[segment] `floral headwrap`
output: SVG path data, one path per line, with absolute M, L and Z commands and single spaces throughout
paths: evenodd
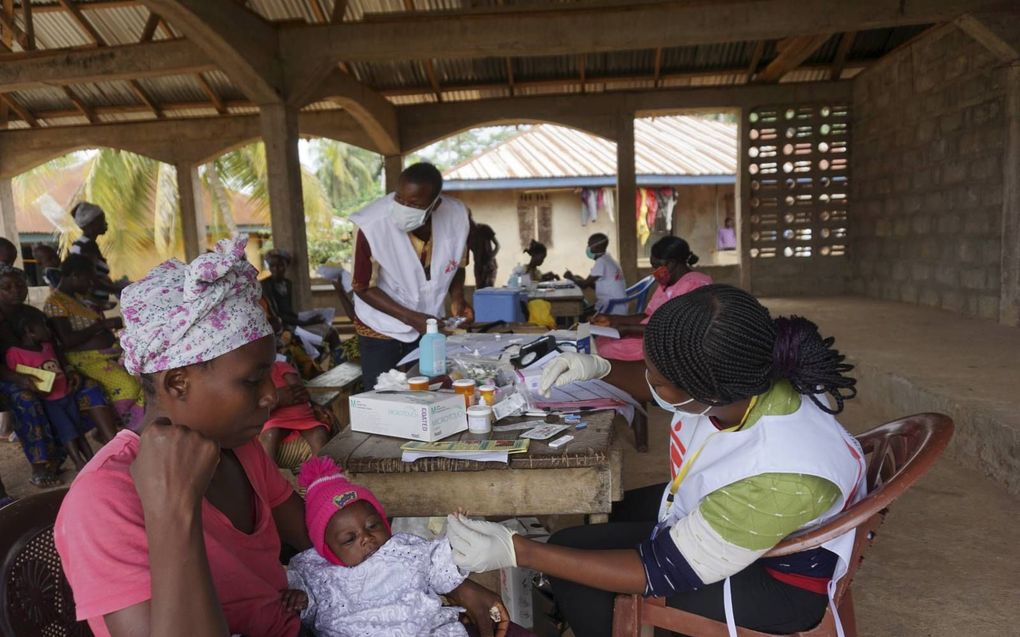
M 261 295 L 254 267 L 245 260 L 246 236 L 220 241 L 213 252 L 202 255 L 187 265 L 173 258 L 156 267 L 143 279 L 127 287 L 122 294 L 121 302 L 125 328 L 121 336 L 125 367 L 131 374 L 148 374 L 209 361 L 273 333 L 259 302 Z

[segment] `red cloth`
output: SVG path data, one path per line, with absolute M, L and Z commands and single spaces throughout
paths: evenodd
M 43 343 L 41 351 L 35 351 L 14 347 L 7 349 L 5 357 L 7 368 L 13 372 L 18 364 L 54 372 L 56 376 L 51 391 L 43 397 L 47 400 L 57 400 L 67 395 L 67 379 L 61 367 L 52 343 Z
M 310 404 L 306 403 L 279 407 L 273 410 L 264 426 L 263 431 L 273 428 L 285 429 L 294 432 L 312 429 L 316 427 L 329 427 L 317 419 Z M 287 362 L 278 361 L 273 364 L 271 371 L 271 378 L 274 386 L 278 388 L 288 385 L 285 376 L 289 374 L 294 374 L 300 377 L 298 370 Z M 290 440 L 299 434 L 293 433 L 284 439 Z
M 87 619 L 96 637 L 109 637 L 103 616 L 151 599 L 148 547 L 142 508 L 129 471 L 138 451 L 140 439 L 136 433 L 124 430 L 100 450 L 76 478 L 62 504 L 54 529 L 55 543 L 75 599 L 77 619 Z M 293 637 L 299 633 L 299 615 L 286 611 L 281 602 L 281 592 L 288 587 L 285 572 L 279 561 L 280 541 L 271 510 L 288 499 L 293 491 L 256 439 L 234 450 L 254 491 L 256 530 L 250 535 L 238 531 L 223 513 L 204 500 L 201 507 L 206 550 L 215 587 L 231 633 L 255 637 Z
M 646 325 L 650 317 L 657 309 L 670 300 L 698 288 L 713 283 L 711 277 L 701 273 L 692 271 L 684 275 L 668 288 L 657 286 L 645 309 L 646 318 L 640 322 Z M 596 342 L 598 354 L 609 359 L 631 361 L 643 360 L 643 336 L 627 336 L 619 339 L 614 339 L 606 337 L 597 337 Z

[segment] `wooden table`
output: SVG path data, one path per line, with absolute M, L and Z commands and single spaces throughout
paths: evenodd
M 538 288 L 533 292 L 529 292 L 529 299 L 540 299 L 548 301 L 551 305 L 551 315 L 555 318 L 564 318 L 572 322 L 579 318 L 583 312 L 585 299 L 583 291 L 575 285 L 570 287 L 558 288 Z
M 332 439 L 320 452 L 338 461 L 353 480 L 370 487 L 392 516 L 436 516 L 454 512 L 459 506 L 468 509 L 473 516 L 508 516 L 567 514 L 586 514 L 593 523 L 607 521 L 612 503 L 622 498 L 621 470 L 622 460 L 620 450 L 612 446 L 615 412 L 605 411 L 585 416 L 589 428 L 567 432 L 576 438 L 557 450 L 540 441 L 532 441 L 528 453 L 511 455 L 509 464 L 426 457 L 409 464 L 402 461 L 400 447 L 406 440 L 345 430 Z M 514 439 L 522 432 L 516 431 L 491 433 L 493 439 Z M 464 433 L 445 440 L 477 440 L 489 437 Z
M 313 402 L 332 411 L 338 422 L 346 425 L 350 420 L 348 399 L 351 394 L 360 391 L 359 384 L 362 374 L 361 364 L 348 361 L 336 366 L 305 383 Z

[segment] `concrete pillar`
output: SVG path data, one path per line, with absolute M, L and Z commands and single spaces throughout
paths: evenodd
M 296 310 L 310 309 L 312 305 L 305 217 L 304 215 L 300 165 L 298 151 L 298 110 L 282 104 L 265 104 L 260 107 L 260 119 L 266 154 L 273 246 L 291 252 L 295 265 L 287 272 L 294 285 L 294 300 Z
M 189 262 L 198 257 L 207 247 L 206 232 L 206 225 L 201 214 L 200 184 L 197 166 L 186 163 L 175 164 L 177 180 L 183 239 L 186 260 Z
M 638 280 L 638 270 L 637 263 L 638 255 L 636 211 L 636 179 L 634 125 L 634 114 L 628 111 L 619 113 L 617 121 L 617 171 L 618 253 L 620 265 L 628 284 L 632 284 Z
M 1020 326 L 1020 62 L 1015 62 L 1006 69 L 1006 121 L 1007 135 L 1004 162 L 1002 225 L 1001 244 L 1002 248 L 999 321 L 1002 325 Z
M 389 155 L 384 157 L 385 192 L 388 193 L 395 191 L 399 176 L 403 169 L 403 163 L 404 157 L 401 155 Z
M 751 272 L 752 260 L 749 253 L 750 247 L 750 200 L 751 196 L 749 168 L 750 164 L 750 157 L 748 153 L 748 122 L 749 108 L 741 108 L 738 112 L 738 126 L 737 149 L 738 156 L 735 195 L 735 217 L 737 244 L 737 253 L 739 257 L 739 286 L 748 292 L 752 290 Z
M 23 267 L 19 234 L 17 227 L 13 193 L 13 179 L 9 177 L 0 178 L 0 236 L 8 239 L 18 247 L 18 257 L 15 263 L 15 267 Z

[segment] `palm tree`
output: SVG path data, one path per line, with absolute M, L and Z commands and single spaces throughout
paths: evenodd
M 317 139 L 311 141 L 309 145 L 312 156 L 312 162 L 316 167 L 315 172 L 330 203 L 339 216 L 345 217 L 368 201 L 382 195 L 381 175 L 383 166 L 382 156 L 358 147 L 328 139 Z

